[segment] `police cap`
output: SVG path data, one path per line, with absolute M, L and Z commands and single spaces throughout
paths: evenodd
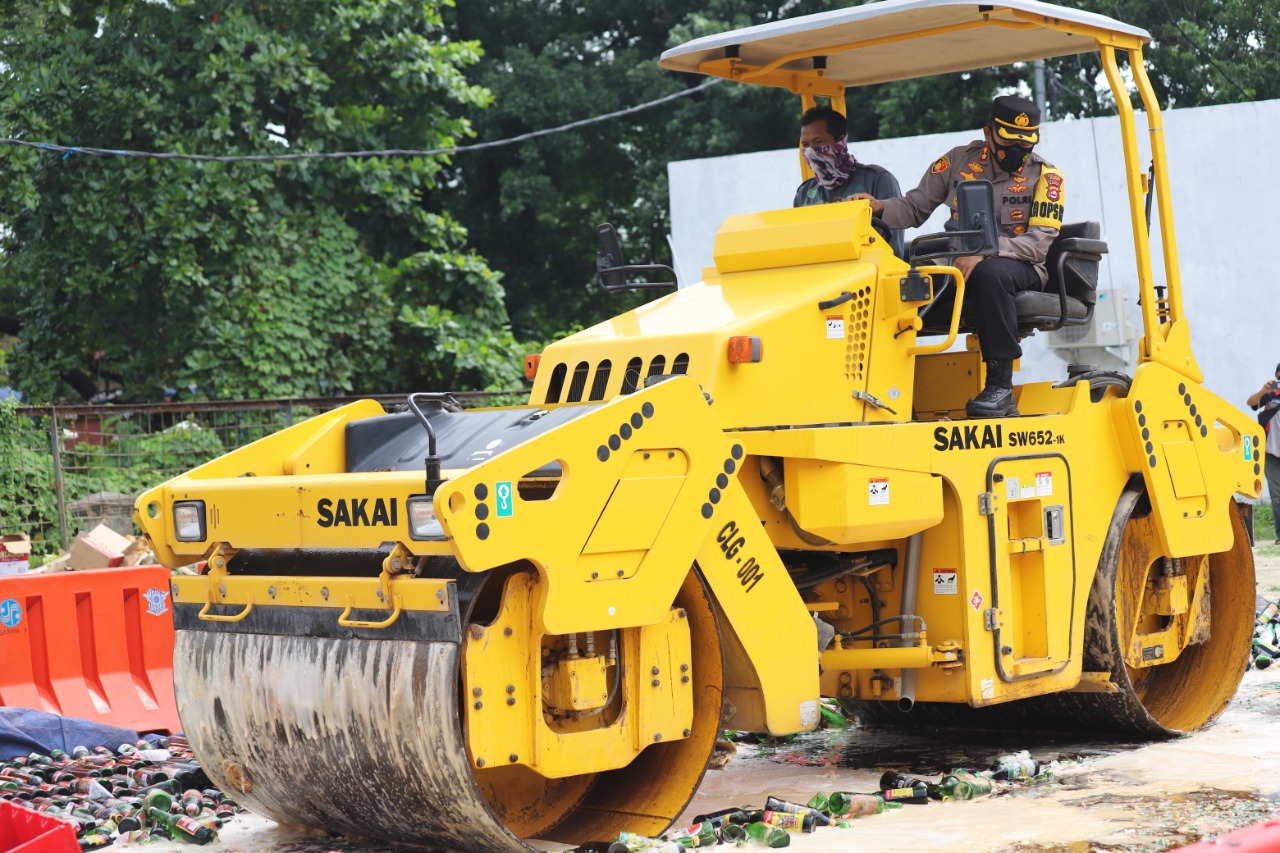
M 992 103 L 991 122 L 993 130 L 1003 141 L 1037 143 L 1039 139 L 1040 111 L 1033 102 L 1021 97 L 1012 95 L 996 97 Z

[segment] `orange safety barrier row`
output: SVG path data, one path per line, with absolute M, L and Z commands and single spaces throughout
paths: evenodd
M 50 574 L 2 576 L 0 582 L 0 706 L 30 708 L 141 731 L 180 731 L 173 685 L 174 630 L 170 597 L 170 571 L 161 565 Z
M 1178 848 L 1170 853 L 1235 853 L 1277 853 L 1280 849 L 1280 819 L 1269 819 L 1249 826 Z
M 27 809 L 6 801 L 0 801 L 0 853 L 81 853 L 73 824 L 36 811 Z

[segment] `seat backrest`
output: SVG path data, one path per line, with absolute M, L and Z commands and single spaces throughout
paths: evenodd
M 1047 292 L 1065 292 L 1069 296 L 1089 306 L 1096 304 L 1101 252 L 1073 248 L 1071 242 L 1076 239 L 1099 241 L 1101 236 L 1100 222 L 1095 221 L 1080 222 L 1063 224 L 1058 235 L 1049 248 L 1046 259 L 1046 268 L 1048 273 Z M 1059 262 L 1064 252 L 1069 252 L 1061 271 L 1061 279 L 1059 279 Z M 1100 251 L 1106 252 L 1104 243 Z

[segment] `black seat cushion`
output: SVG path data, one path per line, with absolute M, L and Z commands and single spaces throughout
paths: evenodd
M 1036 326 L 1057 324 L 1062 313 L 1062 305 L 1059 294 L 1055 292 L 1026 291 L 1014 295 L 1014 299 L 1019 325 L 1031 325 Z M 1088 304 L 1069 296 L 1066 300 L 1067 314 L 1066 319 L 1069 324 L 1073 321 L 1081 323 L 1087 319 L 1090 313 Z

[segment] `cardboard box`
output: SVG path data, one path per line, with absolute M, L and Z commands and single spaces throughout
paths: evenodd
M 30 538 L 26 533 L 22 534 L 0 536 L 0 576 L 24 574 L 28 573 L 31 548 Z
M 104 524 L 99 524 L 93 530 L 79 533 L 75 538 L 69 550 L 66 567 L 69 571 L 116 567 L 120 565 L 131 541 Z

